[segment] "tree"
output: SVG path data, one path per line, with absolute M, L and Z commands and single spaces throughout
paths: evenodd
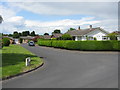
M 36 36 L 35 33 L 35 31 L 32 31 L 30 35 L 32 36 Z
M 22 36 L 22 33 L 19 32 L 19 36 Z
M 23 41 L 23 39 L 21 38 L 19 40 L 21 44 Z
M 4 34 L 1 36 L 8 36 L 8 34 Z
M 22 34 L 22 36 L 26 36 L 30 35 L 30 32 L 28 31 L 23 31 Z
M 44 33 L 44 35 L 49 35 L 49 33 Z
M 19 38 L 19 34 L 15 33 L 14 35 L 13 33 L 13 38 Z
M 16 30 L 14 33 L 13 31 L 13 38 L 19 38 L 19 34 Z
M 22 36 L 27 36 L 27 34 L 24 30 L 22 33 Z
M 18 34 L 18 32 L 16 31 L 14 32 L 12 33 L 14 34 Z
M 112 33 L 108 34 L 108 36 L 110 39 L 111 40 L 117 40 L 117 36 L 115 36 L 119 34 L 116 33 Z
M 62 32 L 58 29 L 55 29 L 57 30 L 53 30 L 55 31 L 51 33 L 53 34 L 54 33 L 58 33 L 58 34 Z
M 67 31 L 71 31 L 76 30 L 75 28 L 71 28 Z
M 11 37 L 14 35 L 10 34 L 7 36 Z
M 72 36 L 69 34 L 63 34 L 61 37 L 62 40 L 72 40 Z
M 28 35 L 26 36 L 30 35 L 30 32 L 29 31 L 25 31 L 25 33 Z

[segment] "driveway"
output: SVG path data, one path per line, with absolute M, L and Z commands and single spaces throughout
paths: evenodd
M 118 86 L 118 53 L 116 52 L 90 52 L 76 51 L 64 50 L 51 48 L 47 47 L 43 47 L 39 46 L 31 47 L 26 44 L 23 44 L 22 46 L 27 49 L 34 53 L 45 60 L 45 64 L 40 68 L 34 71 L 24 75 L 20 76 L 14 78 L 9 80 L 3 81 L 3 88 L 117 88 Z

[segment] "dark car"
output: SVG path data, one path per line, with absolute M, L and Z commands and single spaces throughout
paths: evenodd
M 30 46 L 35 46 L 35 45 L 34 41 L 29 41 L 28 44 Z

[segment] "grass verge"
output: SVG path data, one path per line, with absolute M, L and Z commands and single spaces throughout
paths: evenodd
M 11 45 L 8 47 L 3 47 L 2 52 L 2 66 L 0 66 L 0 71 L 2 68 L 2 75 L 0 75 L 0 78 L 4 78 L 14 75 L 24 72 L 25 72 L 29 70 L 33 69 L 43 64 L 43 60 L 38 57 L 34 54 L 24 48 L 19 45 Z M 25 58 L 26 58 L 29 57 L 31 58 L 31 65 L 29 66 L 25 66 Z

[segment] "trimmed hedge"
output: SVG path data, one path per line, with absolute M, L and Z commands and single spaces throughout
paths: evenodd
M 65 44 L 69 41 L 66 42 L 65 40 L 55 40 L 53 41 L 52 42 L 52 47 L 59 48 L 66 48 L 66 45 L 68 44 Z
M 113 49 L 115 50 L 119 50 L 120 52 L 120 41 L 119 41 L 113 40 L 115 41 L 111 41 Z
M 66 40 L 38 40 L 38 45 L 42 46 L 46 46 L 58 48 L 61 48 L 73 50 L 81 50 L 86 51 L 84 50 L 89 51 L 116 51 L 120 50 L 120 46 L 119 48 L 120 44 L 120 41 L 115 41 L 117 40 L 113 41 L 109 40 L 110 41 L 80 41 Z
M 48 47 L 52 46 L 52 40 L 48 40 L 38 39 L 38 45 L 43 46 L 50 46 Z
M 73 42 L 68 42 L 66 46 L 67 49 L 80 50 L 113 50 L 112 46 L 109 41 L 77 41 Z
M 10 41 L 9 38 L 4 38 L 2 39 L 3 45 L 4 46 L 9 46 L 10 45 Z

